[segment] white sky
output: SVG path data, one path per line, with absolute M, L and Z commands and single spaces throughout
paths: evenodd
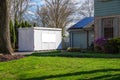
M 32 2 L 31 3 L 29 3 L 29 5 L 33 5 L 34 6 L 29 9 L 26 14 L 29 14 L 29 15 L 34 16 L 35 15 L 35 10 L 36 10 L 37 4 L 39 6 L 45 3 L 43 3 L 44 0 L 32 0 Z M 73 1 L 73 3 L 78 3 L 77 6 L 80 6 L 81 4 L 80 2 L 84 2 L 85 0 L 72 0 Z M 74 24 L 74 23 L 71 23 L 71 24 Z M 78 20 L 80 19 L 78 18 Z M 41 1 L 43 1 L 41 2 Z M 78 2 L 79 2 L 79 3 Z M 77 19 L 77 18 L 76 18 Z
M 29 3 L 29 5 L 33 5 L 33 7 L 31 8 L 32 10 L 29 10 L 29 12 L 27 13 L 34 14 L 32 13 L 34 8 L 34 10 L 37 5 L 42 5 L 42 4 L 45 4 L 43 3 L 44 0 L 32 0 L 32 2 L 31 3 Z M 74 3 L 78 3 L 78 2 L 84 2 L 85 0 L 72 0 Z M 78 5 L 79 6 L 79 4 Z M 31 12 L 30 12 L 31 11 Z

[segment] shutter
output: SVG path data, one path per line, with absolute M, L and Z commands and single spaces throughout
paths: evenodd
M 99 19 L 98 22 L 98 33 L 100 39 L 103 35 L 104 33 L 104 31 L 102 25 L 102 19 Z
M 117 18 L 114 18 L 113 25 L 114 33 L 114 37 L 118 37 L 119 35 L 119 23 L 118 25 L 119 18 L 115 17 Z

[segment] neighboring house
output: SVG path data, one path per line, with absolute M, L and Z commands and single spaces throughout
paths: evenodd
M 94 23 L 93 25 L 94 21 L 94 18 L 92 17 L 87 17 L 81 20 L 77 23 L 68 29 L 70 38 L 70 47 L 79 48 L 85 49 L 89 47 L 92 43 L 94 39 Z
M 95 7 L 95 39 L 101 38 L 102 37 L 108 38 L 109 40 L 109 38 L 120 37 L 120 0 L 94 0 L 95 2 L 94 1 Z

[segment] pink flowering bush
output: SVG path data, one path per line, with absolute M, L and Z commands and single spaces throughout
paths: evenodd
M 100 38 L 96 40 L 95 39 L 95 43 L 94 41 L 95 48 L 94 48 L 96 52 L 110 53 L 115 53 L 113 54 L 118 53 L 120 52 L 120 38 L 114 38 L 107 40 L 109 39 L 104 38 Z
M 95 51 L 98 52 L 104 52 L 104 49 L 108 41 L 107 39 L 103 37 L 104 38 L 100 38 L 96 39 L 94 43 L 95 47 Z

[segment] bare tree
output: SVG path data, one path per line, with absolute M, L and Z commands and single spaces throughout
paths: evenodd
M 11 0 L 10 3 L 9 7 L 10 5 L 10 14 L 12 19 L 14 20 L 18 20 L 20 23 L 23 19 L 23 17 L 28 8 L 30 7 L 29 4 L 31 0 Z
M 83 17 L 93 17 L 94 15 L 94 0 L 85 0 L 87 1 L 83 2 L 83 4 L 78 8 L 79 14 Z
M 8 13 L 9 15 L 9 11 L 8 8 L 9 10 L 8 5 L 8 1 L 10 0 L 1 0 L 0 7 L 0 53 L 9 54 L 13 55 L 11 54 L 13 54 L 13 50 L 11 46 L 10 40 L 10 36 L 9 25 L 9 18 Z
M 37 12 L 39 16 L 40 16 L 42 20 L 40 20 L 44 23 L 42 24 L 46 24 L 48 27 L 57 28 L 62 28 L 63 32 L 62 36 L 64 36 L 64 29 L 67 24 L 73 20 L 70 18 L 69 17 L 73 14 L 74 10 L 74 6 L 71 2 L 71 0 L 43 0 L 45 1 L 45 5 L 43 6 L 42 6 L 41 10 Z
M 40 26 L 47 27 L 47 25 L 46 25 L 48 21 L 47 21 L 46 17 L 47 13 L 46 11 L 47 11 L 45 7 L 40 7 L 42 8 L 37 7 L 37 12 L 36 10 L 37 16 L 37 20 L 38 22 L 36 23 L 40 23 Z

